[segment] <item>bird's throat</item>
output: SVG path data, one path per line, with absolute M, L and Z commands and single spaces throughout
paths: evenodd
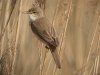
M 32 21 L 34 21 L 38 19 L 38 16 L 37 16 L 33 14 L 29 14 L 29 19 Z

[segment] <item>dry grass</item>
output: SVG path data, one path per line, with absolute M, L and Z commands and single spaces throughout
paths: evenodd
M 100 67 L 100 17 L 100 0 L 0 0 L 0 18 L 1 16 L 0 23 L 0 75 L 100 75 L 100 71 L 99 73 Z M 27 10 L 31 7 L 33 2 L 37 2 L 44 11 L 47 17 L 53 25 L 57 33 L 60 43 L 58 50 L 62 67 L 60 70 L 57 68 L 50 52 L 50 51 L 45 49 L 45 45 L 38 40 L 32 32 L 30 27 L 29 26 L 28 19 L 26 14 L 22 14 L 22 12 Z

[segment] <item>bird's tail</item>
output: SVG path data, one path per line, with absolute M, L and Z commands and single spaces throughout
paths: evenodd
M 58 53 L 57 54 L 57 50 L 53 50 L 55 51 L 51 51 L 53 57 L 56 64 L 58 68 L 61 68 L 61 66 Z

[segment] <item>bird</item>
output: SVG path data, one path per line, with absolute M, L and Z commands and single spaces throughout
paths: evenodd
M 57 50 L 58 44 L 59 46 L 59 41 L 55 30 L 53 26 L 45 15 L 44 11 L 43 10 L 43 9 L 36 5 L 34 5 L 27 11 L 25 11 L 26 15 L 27 13 L 29 17 L 29 24 L 31 28 L 33 33 L 41 40 L 41 42 L 45 43 L 46 46 L 44 47 L 50 50 L 54 60 L 56 64 L 59 69 L 61 68 L 61 65 L 59 57 Z

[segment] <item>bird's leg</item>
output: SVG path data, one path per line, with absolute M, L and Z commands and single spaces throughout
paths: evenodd
M 45 46 L 46 49 L 50 49 L 48 45 Z

